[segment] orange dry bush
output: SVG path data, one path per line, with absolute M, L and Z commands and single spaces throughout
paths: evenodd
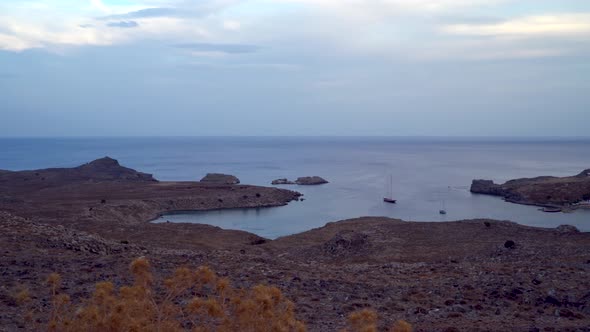
M 354 312 L 348 316 L 349 329 L 343 331 L 360 332 L 378 332 L 378 316 L 376 312 L 372 310 L 368 309 L 365 309 Z M 402 320 L 398 320 L 389 330 L 389 332 L 412 332 L 413 330 L 412 326 L 407 322 Z
M 364 309 L 353 313 L 349 315 L 349 323 L 353 331 L 364 332 L 377 332 L 377 321 L 378 317 L 377 313 L 368 309 Z
M 403 320 L 398 320 L 391 329 L 390 332 L 412 332 L 413 330 L 412 325 L 407 322 Z
M 134 277 L 134 285 L 124 286 L 117 290 L 111 282 L 102 282 L 97 284 L 94 293 L 79 306 L 72 305 L 66 295 L 58 294 L 57 289 L 61 280 L 58 274 L 52 274 L 48 279 L 53 295 L 53 305 L 48 330 L 55 331 L 180 331 L 305 331 L 305 325 L 295 318 L 294 306 L 277 288 L 259 285 L 249 289 L 234 289 L 227 279 L 218 277 L 211 269 L 204 267 L 193 270 L 186 268 L 178 268 L 173 275 L 159 284 L 154 281 L 149 262 L 144 258 L 138 258 L 131 263 L 130 269 Z

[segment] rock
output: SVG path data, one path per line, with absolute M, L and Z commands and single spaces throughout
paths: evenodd
M 478 179 L 480 180 L 473 180 L 470 189 L 471 193 L 485 194 L 499 196 L 504 196 L 505 192 L 501 185 L 496 184 L 491 180 L 484 180 Z
M 263 244 L 267 242 L 266 239 L 262 238 L 256 238 L 258 239 L 254 239 L 249 243 L 252 245 L 259 245 Z
M 571 310 L 563 308 L 559 308 L 561 309 L 556 309 L 555 314 L 555 316 L 559 317 L 563 317 L 567 318 L 574 317 L 575 315 Z
M 504 243 L 504 247 L 510 249 L 515 249 L 516 245 L 514 241 L 510 240 L 508 240 Z
M 279 178 L 281 179 L 276 179 L 271 182 L 272 185 L 291 185 L 296 183 L 285 178 Z
M 416 307 L 413 312 L 414 315 L 419 314 L 427 314 L 428 312 L 425 308 L 421 307 Z
M 295 182 L 296 184 L 301 185 L 318 185 L 328 183 L 328 181 L 318 176 L 310 176 L 308 177 L 299 177 Z
M 561 301 L 554 297 L 550 295 L 546 297 L 544 301 L 545 303 L 550 304 L 557 306 L 561 306 Z
M 223 174 L 219 173 L 208 173 L 207 175 L 200 180 L 200 182 L 204 183 L 221 184 L 239 184 L 240 180 L 236 177 L 232 175 Z
M 579 233 L 579 231 L 575 226 L 569 225 L 561 225 L 557 227 L 556 226 L 556 230 L 561 233 Z
M 460 305 L 455 305 L 454 306 L 453 305 L 451 309 L 453 312 L 466 313 L 467 311 L 467 310 L 464 306 Z

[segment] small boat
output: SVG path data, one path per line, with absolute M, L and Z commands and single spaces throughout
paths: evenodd
M 439 211 L 439 214 L 444 215 L 448 214 L 447 213 L 445 206 L 445 200 L 442 200 L 442 207 Z
M 541 211 L 549 213 L 555 213 L 562 212 L 562 209 L 557 207 L 544 207 Z
M 393 194 L 392 192 L 393 180 L 391 175 L 390 177 L 390 184 L 389 197 L 384 197 L 383 200 L 384 202 L 389 203 L 395 204 L 397 200 L 392 198 Z

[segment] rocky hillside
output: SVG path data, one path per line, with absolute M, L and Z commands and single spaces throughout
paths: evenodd
M 513 203 L 526 204 L 544 206 L 563 206 L 577 203 L 586 200 L 590 200 L 590 169 L 584 171 L 577 175 L 569 177 L 555 177 L 547 176 L 532 178 L 526 178 L 511 180 L 503 184 L 496 184 L 490 180 L 473 180 L 471 187 L 472 193 L 500 196 Z
M 74 168 L 54 168 L 26 171 L 16 171 L 18 172 L 4 171 L 0 171 L 0 192 L 5 191 L 26 190 L 32 188 L 41 188 L 63 186 L 76 183 L 113 181 L 133 183 L 134 182 L 157 182 L 152 175 L 136 171 L 132 169 L 121 166 L 116 159 L 105 157 Z

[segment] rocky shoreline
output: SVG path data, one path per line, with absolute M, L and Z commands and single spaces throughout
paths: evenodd
M 169 275 L 176 267 L 208 265 L 239 287 L 266 284 L 275 285 L 295 303 L 297 318 L 306 321 L 310 331 L 334 331 L 343 328 L 348 314 L 361 308 L 373 308 L 380 314 L 384 328 L 399 319 L 408 320 L 417 331 L 590 331 L 590 234 L 565 226 L 554 229 L 528 227 L 505 221 L 475 220 L 448 222 L 407 222 L 387 218 L 367 217 L 335 222 L 303 233 L 270 240 L 246 232 L 226 230 L 206 225 L 165 223 L 153 224 L 147 221 L 157 213 L 182 209 L 200 209 L 283 205 L 298 197 L 298 193 L 289 190 L 232 184 L 207 184 L 196 182 L 159 182 L 148 175 L 123 168 L 111 160 L 100 160 L 73 170 L 45 170 L 22 172 L 0 172 L 0 331 L 38 330 L 22 320 L 26 310 L 17 305 L 16 290 L 26 286 L 43 309 L 34 315 L 41 325 L 47 318 L 50 293 L 43 282 L 51 272 L 59 272 L 63 278 L 62 291 L 72 294 L 74 303 L 90 293 L 98 281 L 110 280 L 119 285 L 129 282 L 128 263 L 138 256 L 148 257 L 158 275 Z
M 547 176 L 532 178 L 526 178 L 511 180 L 503 184 L 497 184 L 490 180 L 473 180 L 470 190 L 472 193 L 498 196 L 503 197 L 505 201 L 518 204 L 529 205 L 551 208 L 561 208 L 567 210 L 587 207 L 585 205 L 590 205 L 590 168 L 574 176 L 568 177 L 553 177 Z

